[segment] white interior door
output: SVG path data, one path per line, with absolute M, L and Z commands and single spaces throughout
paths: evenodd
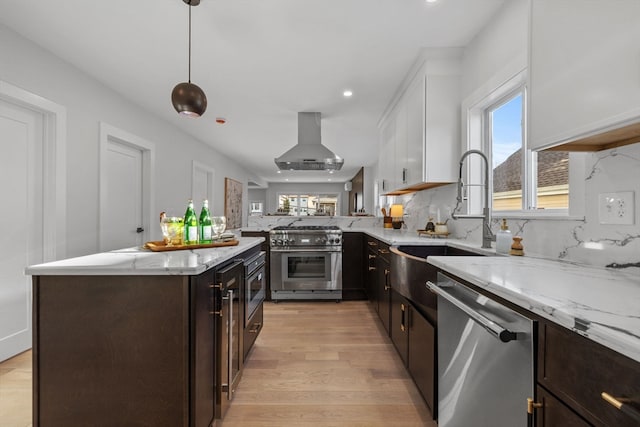
M 192 165 L 192 197 L 197 210 L 199 211 L 199 207 L 202 205 L 202 201 L 206 199 L 209 200 L 209 205 L 213 215 L 215 215 L 213 212 L 214 206 L 213 195 L 214 169 L 198 162 L 194 161 Z
M 107 141 L 106 158 L 101 160 L 101 166 L 105 168 L 105 182 L 101 183 L 105 193 L 101 201 L 101 233 L 100 250 L 105 251 L 142 245 L 143 229 L 143 177 L 142 150 L 111 139 Z
M 0 170 L 0 197 L 3 207 L 0 211 L 0 221 L 3 236 L 0 248 L 0 362 L 31 347 L 32 328 L 31 321 L 31 278 L 24 273 L 25 266 L 43 262 L 43 180 L 42 176 L 43 164 L 43 114 L 0 100 L 0 151 L 3 155 Z

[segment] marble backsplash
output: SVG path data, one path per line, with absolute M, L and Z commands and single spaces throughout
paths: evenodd
M 640 270 L 640 212 L 638 200 L 640 196 L 640 142 L 623 147 L 589 154 L 586 157 L 584 197 L 577 197 L 585 202 L 584 219 L 541 218 L 537 219 L 508 219 L 509 227 L 513 235 L 522 236 L 526 256 L 560 260 L 603 267 Z M 452 237 L 480 244 L 482 232 L 480 219 L 451 219 L 450 214 L 455 205 L 456 185 L 452 184 L 402 196 L 397 196 L 387 204 L 400 203 L 404 205 L 405 225 L 408 230 L 423 229 L 430 217 L 436 218 L 439 210 L 441 221 L 446 221 Z M 372 227 L 382 227 L 382 217 L 316 217 L 264 216 L 248 218 L 249 228 L 268 229 L 281 225 L 295 225 L 298 221 L 308 225 L 336 225 L 345 230 Z M 600 223 L 598 212 L 598 194 L 618 191 L 634 192 L 634 219 L 632 225 L 613 225 Z M 497 232 L 502 217 L 495 213 L 491 228 Z
M 614 149 L 592 153 L 586 156 L 584 197 L 577 197 L 585 201 L 584 219 L 508 219 L 509 227 L 513 235 L 522 236 L 526 255 L 552 259 L 557 259 L 602 267 L 621 268 L 640 268 L 640 212 L 638 199 L 640 194 L 640 143 Z M 450 219 L 450 213 L 455 205 L 456 189 L 455 184 L 403 196 L 399 199 L 405 206 L 407 228 L 412 229 L 423 228 L 430 217 L 440 209 L 442 222 L 449 217 L 448 228 L 454 237 L 475 242 L 481 242 L 481 219 Z M 634 219 L 631 225 L 600 224 L 598 209 L 599 194 L 619 191 L 634 192 Z M 495 212 L 491 228 L 495 233 L 499 228 L 501 216 Z

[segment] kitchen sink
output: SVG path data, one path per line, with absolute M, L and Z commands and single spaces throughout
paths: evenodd
M 426 281 L 436 281 L 437 267 L 427 263 L 428 256 L 480 256 L 477 253 L 447 246 L 420 246 L 403 245 L 395 247 L 391 246 L 390 275 L 390 282 L 391 288 L 412 302 L 433 325 L 437 324 L 437 296 L 426 288 Z

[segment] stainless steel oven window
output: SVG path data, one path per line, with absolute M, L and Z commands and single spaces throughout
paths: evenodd
M 331 280 L 331 252 L 297 252 L 295 253 L 286 253 L 282 255 L 282 261 L 281 265 L 283 282 L 325 282 Z
M 326 280 L 330 266 L 330 260 L 325 254 L 319 255 L 296 254 L 287 256 L 286 261 L 287 272 L 286 277 L 290 279 L 317 279 Z

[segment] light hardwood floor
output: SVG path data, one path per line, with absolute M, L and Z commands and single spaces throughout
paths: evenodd
M 389 339 L 381 326 L 376 314 L 367 302 L 357 302 L 265 303 L 264 328 L 251 353 L 233 402 L 224 420 L 223 427 L 235 426 L 337 426 L 423 426 L 436 427 L 428 410 Z
M 32 363 L 31 351 L 26 351 L 10 359 L 0 363 L 0 426 L 5 427 L 28 427 L 32 426 Z
M 265 303 L 263 330 L 252 350 L 234 399 L 221 427 L 253 427 L 312 426 L 335 427 L 416 426 L 437 427 L 390 341 L 367 302 L 295 302 Z M 26 352 L 0 364 L 0 425 L 4 427 L 20 427 L 31 426 L 31 352 Z

